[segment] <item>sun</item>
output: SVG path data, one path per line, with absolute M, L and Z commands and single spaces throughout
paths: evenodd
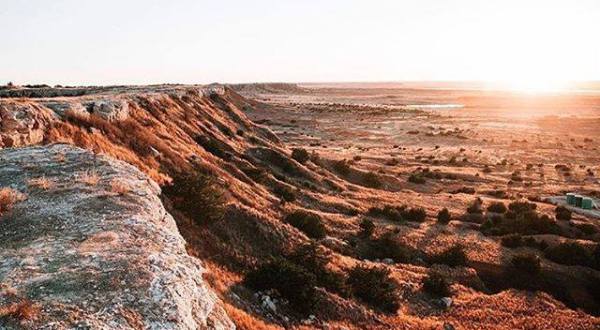
M 568 82 L 559 80 L 545 79 L 522 77 L 521 78 L 508 81 L 504 83 L 506 88 L 510 90 L 526 93 L 545 93 L 558 92 L 563 91 L 568 88 Z

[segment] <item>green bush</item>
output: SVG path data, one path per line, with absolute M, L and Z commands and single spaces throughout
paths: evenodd
M 388 313 L 395 313 L 399 307 L 397 291 L 397 286 L 393 279 L 390 278 L 390 271 L 384 268 L 374 268 L 360 266 L 356 266 L 349 272 L 348 283 L 354 295 L 359 299 L 375 308 Z
M 318 239 L 324 238 L 327 234 L 326 229 L 322 222 L 321 217 L 317 214 L 309 212 L 302 210 L 298 210 L 286 216 L 285 221 L 306 234 L 308 237 Z
M 534 211 L 536 210 L 537 206 L 536 204 L 527 202 L 528 201 L 515 201 L 510 203 L 508 207 L 510 211 L 514 212 L 516 214 L 524 213 Z
M 283 185 L 279 185 L 274 188 L 274 192 L 276 195 L 282 199 L 287 202 L 292 202 L 296 200 L 296 195 L 295 191 L 291 188 L 287 186 Z
M 215 177 L 210 175 L 199 172 L 176 175 L 171 184 L 163 188 L 163 193 L 170 198 L 174 207 L 184 213 L 198 224 L 207 224 L 215 222 L 222 219 L 225 213 L 226 207 L 226 199 L 223 189 L 219 186 Z
M 365 256 L 370 259 L 383 259 L 388 258 L 392 259 L 396 262 L 401 262 L 405 263 L 412 260 L 412 251 L 406 246 L 400 243 L 396 238 L 393 233 L 389 232 L 384 234 L 380 237 L 369 242 L 369 248 Z
M 464 250 L 464 246 L 457 244 L 435 255 L 430 258 L 430 262 L 434 264 L 443 264 L 447 265 L 451 267 L 464 266 L 467 264 L 468 259 Z
M 413 173 L 409 176 L 408 181 L 409 182 L 417 184 L 425 184 L 426 182 L 426 180 L 422 175 Z
M 569 221 L 572 217 L 572 213 L 570 210 L 563 206 L 557 206 L 555 209 L 555 216 L 557 220 Z
M 350 167 L 347 161 L 345 160 L 341 160 L 334 162 L 333 167 L 334 170 L 340 174 L 346 176 L 350 173 Z
M 470 214 L 481 214 L 483 213 L 482 208 L 482 201 L 480 198 L 476 198 L 467 208 L 467 213 Z
M 360 236 L 365 237 L 370 237 L 373 233 L 375 229 L 375 225 L 371 220 L 367 219 L 363 219 L 359 225 L 361 229 Z
M 368 173 L 364 173 L 362 178 L 365 185 L 366 186 L 372 188 L 378 188 L 382 186 L 382 183 L 379 176 L 376 173 L 372 172 L 366 172 Z
M 284 259 L 277 259 L 260 266 L 246 275 L 243 282 L 245 286 L 257 291 L 262 291 L 272 289 L 276 290 L 281 296 L 289 301 L 290 305 L 293 309 L 301 314 L 305 315 L 313 311 L 316 305 L 316 292 L 315 288 L 317 281 L 315 276 L 301 267 Z
M 331 261 L 331 255 L 327 253 L 325 249 L 321 248 L 317 243 L 308 243 L 300 246 L 287 256 L 287 259 L 298 266 L 303 268 L 315 276 L 317 283 L 317 285 L 325 288 L 330 291 L 335 292 L 343 296 L 348 296 L 349 292 L 343 275 L 332 271 L 327 268 L 327 264 Z
M 500 202 L 493 202 L 487 207 L 487 211 L 489 212 L 498 213 L 503 213 L 507 212 L 507 208 L 504 203 Z
M 501 242 L 502 245 L 506 247 L 513 248 L 519 247 L 523 245 L 523 243 L 522 236 L 518 234 L 510 234 L 502 237 Z
M 446 208 L 444 208 L 438 212 L 437 219 L 438 223 L 444 224 L 448 224 L 449 223 L 451 219 L 451 215 L 448 209 Z
M 441 274 L 437 272 L 431 272 L 423 279 L 422 283 L 424 291 L 432 295 L 440 297 L 446 297 L 451 295 L 450 289 L 450 285 L 446 278 Z
M 425 209 L 421 208 L 411 208 L 409 209 L 404 209 L 401 213 L 403 219 L 408 221 L 419 222 L 423 222 L 426 218 L 426 213 Z
M 306 163 L 310 158 L 310 156 L 308 152 L 305 149 L 301 148 L 293 148 L 292 151 L 291 157 L 298 162 L 302 164 Z
M 516 270 L 531 276 L 535 276 L 540 274 L 541 269 L 541 265 L 539 256 L 532 254 L 518 254 L 520 255 L 513 256 L 511 260 L 511 266 Z
M 593 267 L 594 263 L 593 257 L 583 246 L 575 242 L 565 242 L 548 248 L 544 251 L 547 258 L 557 263 L 567 265 L 577 265 Z
M 399 222 L 403 220 L 401 213 L 404 209 L 404 207 L 401 207 L 389 205 L 385 205 L 382 207 L 378 207 L 374 206 L 369 209 L 367 213 L 368 215 L 376 217 L 381 217 L 386 218 L 389 220 Z

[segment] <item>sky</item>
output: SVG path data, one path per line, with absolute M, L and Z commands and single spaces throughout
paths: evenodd
M 527 0 L 389 0 L 354 1 L 350 0 L 261 0 L 255 1 L 233 0 L 143 0 L 36 0 L 22 1 L 0 0 L 0 84 L 10 81 L 20 84 L 38 83 L 79 85 L 237 82 L 429 81 L 476 80 L 508 82 L 525 86 L 548 86 L 574 80 L 600 80 L 600 0 L 541 1 Z

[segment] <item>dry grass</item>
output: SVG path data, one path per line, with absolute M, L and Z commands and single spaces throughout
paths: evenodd
M 40 307 L 38 305 L 27 299 L 23 299 L 23 300 L 5 305 L 0 307 L 0 318 L 10 318 L 20 322 L 24 321 L 33 320 L 37 319 L 39 315 L 40 311 Z
M 55 182 L 49 179 L 44 176 L 40 177 L 31 179 L 27 181 L 28 187 L 44 190 L 48 190 L 54 188 L 56 184 Z
M 118 180 L 115 179 L 110 182 L 110 191 L 119 195 L 124 195 L 130 192 L 131 191 L 131 187 L 127 184 Z
M 98 174 L 95 170 L 89 170 L 84 172 L 78 176 L 78 181 L 87 185 L 94 186 L 98 184 L 100 180 L 100 176 Z
M 15 204 L 21 201 L 25 200 L 26 196 L 23 194 L 13 189 L 9 188 L 0 188 L 0 215 L 6 212 L 11 210 Z

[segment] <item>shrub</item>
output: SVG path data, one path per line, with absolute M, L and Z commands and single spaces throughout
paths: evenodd
M 306 163 L 310 158 L 310 156 L 308 152 L 305 149 L 301 148 L 293 148 L 292 151 L 291 157 L 298 162 L 302 164 Z
M 376 173 L 372 172 L 368 172 L 363 174 L 363 178 L 364 184 L 368 187 L 374 188 L 378 188 L 381 187 L 382 183 L 379 177 Z
M 13 189 L 9 188 L 0 188 L 0 216 L 5 213 L 9 211 L 13 208 L 15 204 L 25 199 L 25 196 L 21 193 Z
M 274 193 L 282 199 L 287 202 L 292 202 L 296 200 L 296 195 L 295 191 L 291 188 L 285 185 L 279 185 L 274 188 Z
M 426 218 L 426 214 L 427 216 L 425 209 L 421 208 L 412 208 L 408 209 L 404 209 L 401 213 L 402 218 L 408 221 L 419 222 L 423 222 Z
M 225 145 L 219 141 L 213 138 L 206 136 L 202 135 L 198 135 L 194 140 L 198 144 L 204 148 L 205 150 L 218 157 L 226 161 L 232 159 L 232 154 L 226 150 Z
M 369 209 L 367 213 L 368 215 L 376 217 L 383 217 L 389 220 L 398 222 L 403 220 L 401 213 L 403 211 L 403 207 L 394 206 L 390 205 L 385 205 L 382 207 L 378 207 L 374 206 Z
M 396 312 L 399 307 L 397 295 L 397 285 L 390 277 L 390 271 L 384 268 L 374 268 L 359 266 L 355 266 L 349 273 L 348 283 L 353 293 L 357 298 L 373 307 L 382 311 L 392 313 Z
M 506 247 L 513 248 L 519 247 L 523 245 L 523 243 L 522 236 L 518 234 L 508 234 L 510 235 L 503 236 L 501 240 L 501 244 Z
M 449 223 L 451 219 L 451 215 L 448 209 L 446 208 L 444 208 L 438 212 L 437 219 L 438 223 L 444 224 L 448 224 Z
M 520 255 L 513 256 L 511 260 L 511 266 L 516 270 L 520 272 L 524 273 L 528 275 L 534 276 L 539 274 L 541 270 L 540 257 L 534 254 L 518 254 Z
M 410 175 L 408 179 L 409 182 L 417 184 L 424 184 L 426 183 L 426 179 L 422 176 L 418 174 L 414 174 L 414 173 Z
M 536 204 L 527 202 L 528 201 L 514 201 L 509 204 L 508 209 L 517 214 L 522 213 L 524 213 L 536 210 L 537 206 Z
M 331 259 L 331 255 L 327 253 L 325 249 L 320 248 L 318 244 L 314 243 L 308 243 L 300 246 L 287 256 L 287 259 L 298 266 L 303 268 L 314 275 L 318 285 L 323 287 L 331 291 L 336 292 L 344 296 L 348 296 L 348 289 L 347 289 L 344 276 L 329 270 L 327 266 Z
M 516 213 L 509 211 L 503 216 L 496 216 L 492 217 L 481 226 L 481 229 L 484 233 L 494 235 L 502 235 L 516 233 L 524 235 L 541 234 L 555 234 L 559 232 L 559 228 L 555 222 L 551 218 L 546 215 L 540 215 L 534 211 L 526 211 L 522 213 Z
M 389 232 L 384 234 L 380 237 L 371 241 L 369 244 L 369 249 L 366 253 L 366 257 L 373 259 L 383 259 L 388 258 L 392 259 L 396 262 L 409 262 L 412 258 L 412 253 L 410 249 L 396 240 L 396 238 L 393 233 Z
M 19 301 L 8 304 L 0 307 L 0 320 L 7 318 L 13 319 L 14 321 L 21 322 L 29 320 L 34 320 L 38 318 L 40 311 L 40 306 L 27 299 L 20 299 Z
M 193 172 L 174 177 L 171 185 L 164 187 L 163 192 L 172 200 L 174 207 L 183 212 L 191 218 L 198 224 L 205 224 L 214 222 L 222 219 L 225 213 L 226 205 L 226 200 L 224 192 L 217 182 L 214 176 L 198 172 Z
M 326 236 L 326 229 L 322 222 L 321 217 L 314 213 L 302 210 L 298 210 L 286 216 L 285 221 L 306 234 L 310 238 L 320 239 Z
M 467 213 L 472 214 L 481 214 L 483 213 L 482 208 L 482 201 L 480 198 L 476 198 L 467 208 Z
M 430 258 L 430 262 L 436 264 L 444 264 L 450 266 L 450 267 L 465 266 L 468 260 L 468 259 L 464 251 L 464 246 L 457 244 L 445 250 L 440 253 L 435 255 Z
M 430 272 L 422 281 L 424 291 L 432 295 L 440 297 L 446 297 L 451 295 L 450 288 L 450 284 L 443 275 L 437 272 Z
M 498 213 L 504 214 L 503 213 L 507 212 L 507 208 L 504 203 L 500 202 L 493 202 L 487 207 L 487 211 L 489 212 Z
M 572 212 L 570 210 L 563 206 L 557 206 L 555 209 L 555 218 L 558 220 L 568 221 L 571 220 L 572 216 Z
M 292 308 L 302 314 L 307 314 L 314 310 L 316 303 L 316 292 L 315 287 L 317 283 L 315 276 L 301 267 L 284 259 L 276 259 L 274 261 L 264 264 L 247 274 L 244 279 L 244 285 L 256 291 L 262 291 L 272 289 L 276 290 L 281 296 L 289 301 Z
M 359 225 L 361 229 L 360 235 L 364 237 L 370 237 L 373 233 L 375 229 L 375 225 L 371 220 L 367 219 L 363 219 Z
M 545 256 L 549 259 L 557 263 L 566 265 L 570 265 L 593 266 L 593 258 L 589 252 L 581 245 L 575 242 L 567 243 L 569 242 L 564 242 L 552 247 L 547 248 L 545 251 Z
M 345 176 L 349 174 L 350 172 L 350 167 L 347 161 L 345 160 L 340 160 L 335 162 L 334 161 L 333 168 L 334 170 L 339 173 Z

